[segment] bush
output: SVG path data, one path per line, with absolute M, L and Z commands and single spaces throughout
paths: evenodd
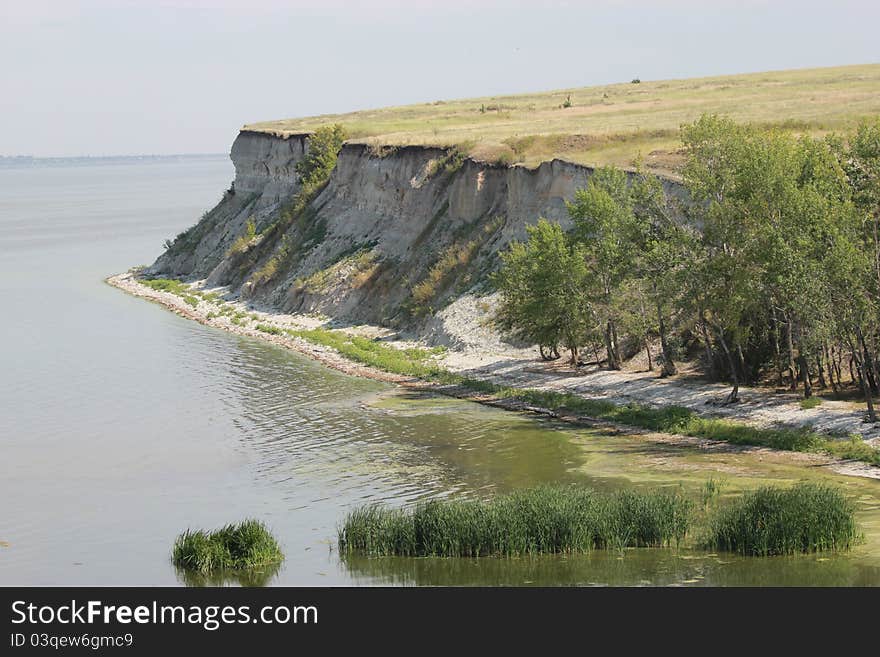
M 246 251 L 254 240 L 256 236 L 256 224 L 253 218 L 249 218 L 246 223 L 244 232 L 236 238 L 226 254 L 227 257 Z
M 188 530 L 178 536 L 173 546 L 172 559 L 175 566 L 184 570 L 205 573 L 221 570 L 241 570 L 280 563 L 283 559 L 283 555 L 276 540 L 262 522 L 254 520 L 246 520 L 238 524 L 229 524 L 216 531 Z
M 788 489 L 765 487 L 749 492 L 722 509 L 712 524 L 708 543 L 711 548 L 755 556 L 780 555 L 849 549 L 860 537 L 855 520 L 853 505 L 840 490 L 826 485 L 805 482 Z
M 679 543 L 689 530 L 693 503 L 676 493 L 627 491 L 605 494 L 578 487 L 546 486 L 500 496 L 488 501 L 464 500 L 436 500 L 420 503 L 411 510 L 390 509 L 376 505 L 359 508 L 349 514 L 338 534 L 339 551 L 374 556 L 431 556 L 454 557 L 513 556 L 526 554 L 586 552 L 598 548 L 622 548 L 632 546 L 656 547 Z
M 308 137 L 308 149 L 303 159 L 295 165 L 296 172 L 300 175 L 303 185 L 307 186 L 321 183 L 328 178 L 337 161 L 338 153 L 348 136 L 346 131 L 339 123 L 320 127 Z

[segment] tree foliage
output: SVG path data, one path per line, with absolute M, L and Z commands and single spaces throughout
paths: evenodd
M 558 316 L 577 329 L 566 334 L 565 346 L 603 342 L 607 367 L 619 368 L 624 357 L 622 341 L 644 346 L 651 363 L 651 338 L 660 338 L 661 375 L 674 374 L 675 337 L 703 350 L 706 374 L 733 382 L 728 401 L 737 401 L 740 383 L 753 383 L 766 376 L 811 395 L 813 384 L 843 386 L 841 361 L 846 357 L 853 372 L 850 384 L 859 384 L 868 401 L 880 384 L 877 356 L 880 337 L 880 118 L 865 122 L 849 137 L 808 138 L 706 115 L 681 130 L 687 160 L 682 172 L 687 201 L 672 198 L 661 181 L 638 168 L 633 174 L 610 167 L 597 169 L 567 207 L 574 226 L 568 235 L 544 220 L 530 234 L 529 244 L 515 244 L 502 260 L 503 314 L 521 336 L 542 343 L 562 341 Z

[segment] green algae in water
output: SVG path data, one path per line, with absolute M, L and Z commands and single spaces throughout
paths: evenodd
M 712 478 L 721 485 L 708 504 L 721 508 L 747 491 L 768 485 L 790 487 L 803 480 L 839 486 L 855 505 L 855 517 L 866 539 L 846 553 L 765 557 L 760 559 L 696 548 L 703 532 L 695 532 L 692 541 L 679 548 L 626 548 L 623 552 L 598 550 L 587 554 L 551 555 L 505 558 L 368 557 L 355 554 L 340 554 L 340 562 L 357 582 L 411 585 L 615 585 L 758 586 L 880 586 L 880 480 L 841 475 L 817 465 L 817 460 L 792 454 L 725 446 L 671 445 L 636 435 L 578 427 L 552 420 L 480 406 L 465 401 L 409 390 L 384 392 L 368 404 L 379 412 L 413 421 L 428 419 L 431 424 L 443 417 L 450 431 L 411 432 L 395 440 L 430 451 L 456 479 L 451 489 L 470 497 L 482 498 L 543 483 L 560 482 L 589 486 L 599 491 L 666 489 L 681 489 L 694 500 L 703 500 L 705 483 Z M 476 438 L 466 430 L 471 417 L 492 423 L 493 429 Z M 566 464 L 561 468 L 559 454 L 565 454 Z M 507 442 L 508 431 L 518 437 Z M 560 452 L 546 449 L 555 444 Z

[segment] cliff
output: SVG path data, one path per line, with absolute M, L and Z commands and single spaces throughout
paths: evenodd
M 340 322 L 377 324 L 442 336 L 442 315 L 456 312 L 456 304 L 481 305 L 477 298 L 488 291 L 488 274 L 498 266 L 498 255 L 513 239 L 524 239 L 527 225 L 543 216 L 569 226 L 565 202 L 587 183 L 592 168 L 555 159 L 533 168 L 482 163 L 451 150 L 425 146 L 374 148 L 360 143 L 345 143 L 326 185 L 306 204 L 299 202 L 300 183 L 294 168 L 308 150 L 308 134 L 282 135 L 243 130 L 230 149 L 236 178 L 217 206 L 205 214 L 201 221 L 176 239 L 147 271 L 148 275 L 203 280 L 208 287 L 228 286 L 231 297 L 239 296 L 256 306 L 289 312 L 323 313 Z

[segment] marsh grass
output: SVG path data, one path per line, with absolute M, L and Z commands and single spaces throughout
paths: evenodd
M 429 556 L 452 557 L 509 556 L 545 553 L 575 553 L 601 549 L 622 549 L 626 547 L 653 547 L 677 545 L 684 539 L 690 527 L 693 503 L 676 492 L 649 492 L 623 491 L 605 494 L 578 487 L 545 486 L 496 497 L 490 500 L 434 500 L 417 504 L 412 510 L 394 509 L 372 505 L 352 510 L 337 533 L 340 552 L 380 556 Z
M 722 508 L 711 523 L 707 547 L 753 556 L 763 556 L 847 550 L 860 540 L 861 536 L 855 520 L 853 503 L 838 489 L 818 483 L 804 482 L 787 489 L 766 486 L 747 493 Z
M 178 568 L 199 573 L 210 573 L 216 571 L 236 571 L 263 567 L 279 563 L 283 560 L 283 555 L 276 540 L 263 523 L 256 520 L 246 520 L 237 524 L 229 524 L 215 531 L 195 530 L 188 530 L 178 536 L 172 549 L 172 562 Z

